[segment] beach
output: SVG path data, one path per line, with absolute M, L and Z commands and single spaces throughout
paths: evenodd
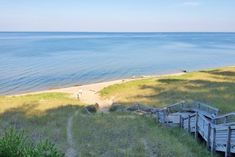
M 159 75 L 153 75 L 137 77 L 127 78 L 129 79 L 123 79 L 111 81 L 96 83 L 84 85 L 67 87 L 65 88 L 52 89 L 40 91 L 25 93 L 21 94 L 11 95 L 12 96 L 20 96 L 37 94 L 48 93 L 65 93 L 69 94 L 74 98 L 78 99 L 82 102 L 86 104 L 94 104 L 98 103 L 101 108 L 107 108 L 111 106 L 112 104 L 115 98 L 116 97 L 113 97 L 110 99 L 105 100 L 100 97 L 99 92 L 101 90 L 106 87 L 117 84 L 119 84 L 131 81 L 143 79 L 152 78 L 158 78 L 168 76 L 177 76 L 185 74 L 186 73 L 180 72 L 179 73 L 175 73 Z

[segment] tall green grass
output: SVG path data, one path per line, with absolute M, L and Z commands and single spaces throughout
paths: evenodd
M 144 157 L 155 156 L 168 157 L 172 156 L 179 157 L 207 157 L 210 155 L 204 146 L 200 145 L 188 134 L 182 130 L 162 127 L 162 126 L 155 123 L 153 119 L 149 117 L 145 117 L 137 115 L 130 113 L 117 113 L 113 112 L 112 114 L 95 114 L 91 115 L 79 114 L 74 118 L 73 131 L 74 137 L 78 150 L 80 156 L 93 157 L 108 157 L 112 156 L 133 157 Z
M 103 98 L 115 97 L 114 101 L 117 103 L 126 104 L 140 103 L 154 106 L 161 107 L 184 100 L 190 100 L 202 101 L 207 103 L 220 109 L 221 113 L 235 111 L 235 67 L 230 67 L 228 68 L 214 69 L 203 71 L 194 72 L 179 76 L 175 76 L 156 78 L 152 78 L 134 81 L 121 84 L 114 85 L 104 88 L 100 93 Z
M 18 131 L 23 130 L 24 130 L 25 135 L 30 139 L 36 144 L 43 140 L 49 139 L 52 143 L 54 143 L 57 148 L 59 148 L 60 151 L 64 152 L 68 149 L 66 129 L 68 118 L 72 115 L 73 115 L 76 110 L 80 109 L 80 107 L 78 106 L 66 105 L 68 106 L 64 106 L 52 109 L 46 111 L 45 110 L 43 114 L 37 114 L 28 116 L 27 112 L 30 110 L 30 106 L 28 107 L 11 109 L 4 113 L 0 114 L 0 136 L 2 135 L 3 136 L 4 131 L 8 129 L 9 128 L 13 128 Z
M 81 105 L 82 103 L 78 100 L 72 97 L 71 95 L 63 93 L 44 93 L 40 94 L 35 94 L 19 96 L 0 96 L 0 113 L 2 113 L 13 108 L 22 108 L 27 107 L 28 109 L 30 105 L 30 110 L 28 110 L 28 113 L 37 114 L 42 113 L 47 110 L 63 106 L 68 104 L 77 105 Z
M 2 137 L 0 137 L 0 156 L 3 157 L 61 157 L 65 156 L 59 151 L 57 149 L 54 144 L 53 144 L 47 140 L 45 141 L 41 141 L 40 143 L 36 144 L 34 144 L 31 140 L 27 138 L 23 132 L 17 132 L 17 131 L 13 129 L 9 129 L 8 131 L 7 129 Z

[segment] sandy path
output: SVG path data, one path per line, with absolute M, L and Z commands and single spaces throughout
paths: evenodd
M 67 136 L 67 142 L 69 147 L 66 152 L 65 155 L 67 157 L 76 157 L 78 155 L 78 151 L 79 151 L 77 147 L 75 147 L 75 143 L 73 139 L 73 135 L 72 131 L 73 125 L 73 121 L 74 117 L 78 114 L 78 111 L 77 111 L 73 114 L 75 115 L 73 115 L 68 118 L 66 130 Z
M 136 79 L 125 79 L 121 80 L 118 80 L 106 82 L 92 84 L 79 86 L 70 87 L 66 88 L 54 89 L 36 92 L 34 92 L 22 94 L 16 95 L 19 96 L 31 94 L 50 93 L 57 92 L 62 93 L 66 93 L 70 94 L 75 98 L 79 99 L 82 102 L 86 104 L 94 104 L 98 103 L 101 110 L 106 110 L 111 104 L 112 106 L 113 100 L 114 98 L 107 100 L 103 100 L 99 95 L 99 91 L 106 87 L 111 86 L 109 85 L 119 84 L 125 82 L 131 81 L 134 80 L 138 80 Z M 138 79 L 140 79 L 139 77 Z
M 124 80 L 119 80 L 106 82 L 91 84 L 87 85 L 70 87 L 66 88 L 56 89 L 45 91 L 40 92 L 40 93 L 49 92 L 58 92 L 71 94 L 74 97 L 78 99 L 82 102 L 86 104 L 99 104 L 101 111 L 104 111 L 113 104 L 113 98 L 106 100 L 104 100 L 100 97 L 99 92 L 102 89 L 111 85 L 118 84 L 130 81 L 135 79 L 126 79 Z

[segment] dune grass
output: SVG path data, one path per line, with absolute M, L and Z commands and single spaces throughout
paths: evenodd
M 18 108 L 23 107 L 21 108 L 27 107 L 28 109 L 28 114 L 32 113 L 34 114 L 43 113 L 43 111 L 47 111 L 45 110 L 56 108 L 65 105 L 69 104 L 73 105 L 82 104 L 80 101 L 73 98 L 68 94 L 62 93 L 44 93 L 40 94 L 36 94 L 19 96 L 0 96 L 0 113 L 2 113 L 12 108 Z M 29 107 L 30 105 L 30 109 Z
M 209 156 L 209 153 L 204 146 L 197 143 L 194 140 L 191 136 L 182 130 L 176 129 L 166 128 L 160 125 L 156 124 L 152 118 L 129 113 L 108 113 L 104 114 L 100 113 L 92 114 L 84 114 L 80 106 L 76 106 L 68 105 L 44 111 L 44 114 L 27 116 L 27 107 L 9 110 L 0 115 L 0 137 L 2 132 L 3 133 L 5 129 L 14 128 L 17 130 L 24 130 L 25 134 L 36 143 L 38 143 L 43 140 L 47 139 L 56 145 L 59 150 L 65 153 L 69 147 L 66 136 L 66 128 L 69 117 L 74 114 L 76 110 L 81 111 L 74 117 L 73 124 L 73 138 L 75 142 L 75 148 L 79 156 L 84 157 L 105 157 L 114 156 L 137 157 L 158 156 L 195 157 L 199 156 L 203 157 Z
M 81 102 L 71 97 L 70 95 L 61 93 L 45 93 L 41 94 L 30 95 L 18 96 L 4 96 L 0 97 L 0 136 L 6 129 L 13 128 L 17 130 L 23 130 L 33 141 L 37 143 L 43 140 L 48 139 L 56 145 L 60 150 L 64 152 L 68 146 L 66 142 L 66 129 L 67 121 L 68 117 L 72 115 L 77 109 L 81 108 L 82 104 Z
M 178 129 L 166 128 L 159 125 L 155 123 L 153 119 L 149 117 L 145 117 L 138 115 L 130 113 L 114 113 L 110 114 L 99 114 L 89 115 L 79 114 L 75 117 L 74 121 L 74 125 L 73 132 L 77 147 L 79 151 L 79 155 L 83 157 L 108 157 L 112 156 L 117 157 L 117 156 L 130 157 L 144 157 L 155 156 L 168 157 L 172 156 L 179 157 L 205 157 L 210 156 L 210 154 L 203 145 L 199 145 L 191 136 L 182 130 Z
M 224 68 L 207 70 L 189 73 L 179 76 L 172 76 L 156 78 L 152 78 L 134 81 L 121 84 L 113 85 L 103 89 L 100 93 L 103 98 L 115 97 L 115 103 L 127 104 L 140 103 L 160 107 L 164 106 L 168 104 L 175 103 L 184 100 L 192 101 L 190 100 L 202 101 L 219 108 L 221 112 L 228 112 L 235 111 L 235 67 L 228 67 Z
M 4 131 L 10 128 L 14 128 L 18 131 L 24 131 L 26 135 L 36 143 L 38 143 L 43 140 L 48 140 L 56 145 L 56 146 L 60 151 L 65 152 L 68 147 L 66 133 L 66 129 L 68 117 L 72 115 L 76 110 L 80 109 L 80 107 L 79 106 L 75 106 L 67 105 L 69 106 L 64 106 L 44 111 L 44 114 L 27 116 L 27 110 L 30 109 L 30 105 L 28 109 L 26 106 L 23 108 L 17 108 L 9 110 L 5 112 L 0 115 L 0 137 Z

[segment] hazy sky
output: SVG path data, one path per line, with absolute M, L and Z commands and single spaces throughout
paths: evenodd
M 140 31 L 144 32 L 179 31 L 227 31 L 225 32 L 235 31 L 235 0 L 0 0 L 0 31 L 107 31 L 132 31 L 136 32 Z

